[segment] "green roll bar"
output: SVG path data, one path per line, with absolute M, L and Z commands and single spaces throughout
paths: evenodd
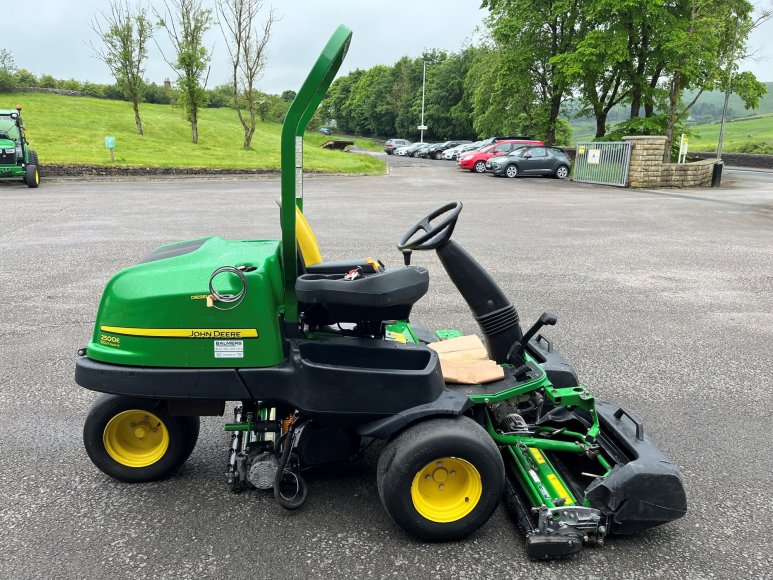
M 353 32 L 342 24 L 332 35 L 292 103 L 284 120 L 281 138 L 281 205 L 282 255 L 285 297 L 285 321 L 293 323 L 298 321 L 298 307 L 294 287 L 298 275 L 297 258 L 296 222 L 295 206 L 303 209 L 303 136 L 308 124 L 320 104 L 337 73 L 347 52 Z

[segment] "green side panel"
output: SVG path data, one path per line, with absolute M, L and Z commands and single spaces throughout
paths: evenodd
M 463 336 L 463 334 L 460 330 L 452 329 L 443 329 L 435 331 L 435 334 L 439 340 L 447 340 Z
M 102 296 L 92 340 L 87 347 L 87 356 L 95 360 L 123 365 L 169 367 L 260 367 L 280 364 L 284 360 L 278 316 L 283 306 L 283 293 L 280 263 L 280 243 L 274 240 L 260 241 L 231 241 L 214 237 L 201 241 L 185 242 L 159 248 L 153 254 L 173 256 L 143 263 L 124 269 L 111 279 Z M 247 292 L 242 302 L 232 310 L 222 311 L 208 305 L 209 281 L 213 271 L 222 266 L 248 266 L 256 269 L 244 273 L 247 280 Z M 220 293 L 237 294 L 243 286 L 235 275 L 226 273 L 217 276 L 215 289 Z M 225 309 L 233 304 L 215 304 Z

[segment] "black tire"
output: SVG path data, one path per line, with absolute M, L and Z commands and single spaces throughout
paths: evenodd
M 441 160 L 442 158 L 443 153 L 442 151 L 438 151 L 434 153 L 434 159 L 437 160 Z
M 25 168 L 25 172 L 24 181 L 29 188 L 35 188 L 39 187 L 40 181 L 40 176 L 39 171 L 37 165 L 31 164 L 27 164 Z
M 503 461 L 495 443 L 482 427 L 467 417 L 460 417 L 431 419 L 407 428 L 385 446 L 380 456 L 377 471 L 378 490 L 382 503 L 390 517 L 407 532 L 424 540 L 447 541 L 464 538 L 484 525 L 495 511 L 503 492 L 505 476 Z M 424 496 L 420 490 L 423 485 L 434 486 L 437 481 L 449 481 L 450 500 L 455 493 L 460 499 L 455 505 L 455 513 L 444 512 L 445 519 L 430 519 L 424 508 L 416 502 Z M 450 478 L 457 476 L 455 471 L 447 471 L 441 465 L 444 460 L 448 466 L 465 464 L 474 468 L 472 473 L 465 466 L 458 476 L 463 484 L 474 479 L 480 486 L 479 497 L 473 497 L 469 507 L 471 497 L 465 497 L 468 487 L 457 488 Z M 442 479 L 435 475 L 445 473 Z M 438 483 L 439 490 L 446 489 Z M 435 471 L 428 475 L 427 469 Z M 421 485 L 422 479 L 428 482 Z
M 479 173 L 483 173 L 486 171 L 485 166 L 485 162 L 483 161 L 477 161 L 474 165 L 473 170 L 474 172 Z
M 36 151 L 31 149 L 28 151 L 29 159 L 29 163 L 37 166 L 40 167 L 39 159 L 38 155 Z
M 560 165 L 556 170 L 554 173 L 553 177 L 559 179 L 565 179 L 569 174 L 569 168 L 565 165 Z
M 517 165 L 512 164 L 510 165 L 509 165 L 505 168 L 504 175 L 509 178 L 514 178 L 518 176 L 519 172 Z
M 419 157 L 419 153 L 418 152 L 414 152 L 413 155 L 414 158 L 418 158 Z
M 95 466 L 109 476 L 124 482 L 135 483 L 155 481 L 168 477 L 182 465 L 194 449 L 198 436 L 200 423 L 198 417 L 173 417 L 168 414 L 164 401 L 102 394 L 94 403 L 86 419 L 83 434 L 86 451 Z M 138 440 L 132 433 L 121 427 L 123 421 L 131 421 L 132 414 L 144 417 L 138 426 L 145 433 L 149 430 L 153 430 L 153 438 L 160 437 L 154 429 L 166 430 L 167 442 L 165 446 L 160 444 L 151 449 L 157 456 L 150 457 L 135 454 L 131 456 L 139 459 L 142 465 L 133 466 L 116 459 L 116 449 L 131 453 L 138 448 L 131 445 Z M 113 433 L 112 443 L 107 442 L 112 438 L 107 433 Z M 130 423 L 131 430 L 135 427 L 135 423 Z M 147 454 L 149 450 L 139 450 Z

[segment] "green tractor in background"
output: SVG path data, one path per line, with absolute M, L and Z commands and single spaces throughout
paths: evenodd
M 486 270 L 451 237 L 463 207 L 459 201 L 446 204 L 410 226 L 397 245 L 406 266 L 387 266 L 372 257 L 325 262 L 303 211 L 303 133 L 342 63 L 352 32 L 342 25 L 330 39 L 287 113 L 282 132 L 281 240 L 234 241 L 213 237 L 161 246 L 137 263 L 113 276 L 103 293 L 92 338 L 77 358 L 75 380 L 80 386 L 103 393 L 93 405 L 84 425 L 84 445 L 96 467 L 118 480 L 137 483 L 168 477 L 190 456 L 199 435 L 199 417 L 224 415 L 226 401 L 237 401 L 232 420 L 224 428 L 232 437 L 227 456 L 227 483 L 236 493 L 255 488 L 270 491 L 285 509 L 298 509 L 308 497 L 303 473 L 310 467 L 355 458 L 364 438 L 385 440 L 375 477 L 384 509 L 399 526 L 419 538 L 436 542 L 464 538 L 485 524 L 504 497 L 526 537 L 528 554 L 537 559 L 568 556 L 588 544 L 602 545 L 608 535 L 633 533 L 677 519 L 686 513 L 686 498 L 680 473 L 645 433 L 642 424 L 623 408 L 599 401 L 579 382 L 574 369 L 539 331 L 557 320 L 547 312 L 524 333 L 517 311 Z M 445 381 L 438 353 L 427 343 L 452 339 L 457 331 L 429 331 L 409 322 L 412 306 L 430 289 L 428 269 L 410 265 L 411 253 L 434 250 L 480 327 L 489 361 L 503 378 L 482 384 L 458 384 Z
M 37 188 L 40 183 L 40 177 L 39 162 L 37 152 L 29 148 L 29 144 L 26 138 L 24 125 L 21 116 L 21 106 L 17 105 L 16 110 L 6 110 L 0 109 L 0 179 L 20 179 L 31 188 Z

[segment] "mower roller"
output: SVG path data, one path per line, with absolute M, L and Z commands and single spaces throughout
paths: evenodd
M 537 559 L 568 556 L 588 544 L 602 544 L 608 535 L 633 533 L 677 519 L 686 513 L 686 498 L 680 473 L 646 434 L 640 421 L 625 409 L 595 400 L 541 330 L 557 321 L 547 312 L 523 334 L 517 311 L 484 268 L 451 237 L 463 203 L 448 203 L 411 226 L 398 244 L 406 265 L 393 267 L 371 258 L 323 261 L 313 232 L 303 213 L 303 134 L 347 52 L 352 32 L 341 25 L 330 39 L 289 109 L 281 134 L 281 240 L 228 241 L 215 236 L 163 246 L 111 278 L 102 296 L 92 339 L 77 357 L 76 383 L 101 393 L 85 421 L 84 439 L 89 458 L 105 473 L 124 482 L 146 482 L 169 476 L 188 458 L 197 441 L 200 416 L 224 415 L 227 400 L 239 402 L 224 429 L 232 435 L 225 478 L 235 493 L 256 488 L 270 491 L 283 508 L 298 509 L 308 497 L 303 473 L 313 466 L 347 460 L 358 455 L 363 439 L 386 441 L 377 464 L 378 493 L 389 516 L 406 531 L 429 542 L 464 538 L 485 524 L 504 497 L 526 539 L 528 555 Z M 427 343 L 459 335 L 455 330 L 432 333 L 409 322 L 412 306 L 429 290 L 427 269 L 410 265 L 412 251 L 434 251 L 478 322 L 489 357 L 501 367 L 505 378 L 484 384 L 466 385 L 445 383 L 437 354 Z

